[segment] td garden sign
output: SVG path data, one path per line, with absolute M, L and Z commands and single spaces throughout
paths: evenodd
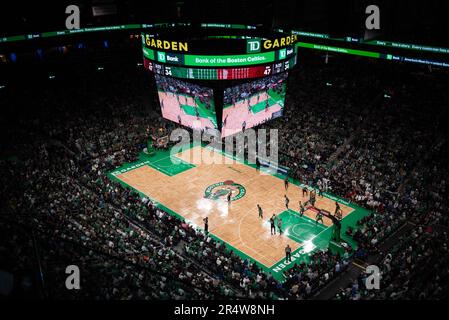
M 297 35 L 290 35 L 288 36 L 280 37 L 272 39 L 255 39 L 247 40 L 246 45 L 246 53 L 258 53 L 262 51 L 267 51 L 279 49 L 287 47 L 292 46 L 297 42 Z M 142 38 L 144 43 L 147 48 L 157 50 L 170 51 L 186 53 L 190 51 L 189 43 L 186 41 L 177 41 L 162 39 L 145 34 Z
M 149 37 L 151 36 L 146 34 L 144 40 L 147 47 L 155 49 L 171 50 L 172 51 L 187 52 L 189 49 L 188 42 L 171 41 L 159 39 L 153 37 Z
M 263 50 L 269 50 L 291 46 L 295 44 L 297 40 L 297 35 L 292 35 L 273 39 L 264 39 L 266 40 L 255 39 L 247 40 L 247 53 L 257 53 Z

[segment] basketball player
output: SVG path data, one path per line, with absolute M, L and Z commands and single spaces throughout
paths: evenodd
M 282 235 L 282 219 L 280 218 L 278 218 L 277 227 L 278 225 L 279 235 Z
M 335 212 L 333 213 L 337 214 L 337 212 L 341 210 L 340 206 L 338 202 L 335 202 L 335 207 L 336 205 Z
M 302 190 L 302 196 L 304 197 L 308 195 L 308 192 L 307 187 L 304 187 Z
M 336 207 L 335 212 L 335 217 L 340 220 L 342 219 L 342 211 L 338 202 L 335 202 Z
M 311 191 L 310 194 L 310 196 L 309 200 L 310 204 L 314 207 L 315 206 L 316 198 L 316 193 L 315 191 Z
M 286 262 L 291 262 L 291 251 L 292 251 L 290 246 L 289 245 L 288 243 L 287 246 L 285 249 L 286 258 Z
M 322 199 L 323 197 L 323 188 L 322 184 L 319 184 L 318 189 L 318 194 Z
M 256 157 L 256 171 L 260 171 L 260 166 L 261 164 L 258 157 Z
M 227 200 L 229 206 L 231 202 L 232 191 L 230 189 L 229 192 L 227 195 Z
M 289 200 L 290 202 L 289 198 L 285 195 L 284 194 L 285 200 L 285 205 L 287 209 L 288 211 L 289 209 L 289 205 L 288 207 L 289 203 Z
M 263 219 L 263 209 L 259 206 L 261 205 L 257 204 L 258 210 L 258 212 L 259 218 Z
M 207 236 L 209 232 L 208 229 L 208 217 L 207 217 L 203 219 L 204 225 L 204 229 L 206 237 Z
M 276 216 L 274 213 L 273 215 L 270 219 L 270 227 L 271 235 L 275 235 L 276 233 L 276 229 L 275 224 L 276 220 Z
M 342 212 L 340 209 L 335 215 L 335 216 L 338 220 L 342 220 Z
M 319 211 L 318 209 L 318 212 L 316 216 L 316 224 L 317 226 L 319 220 L 322 223 L 320 224 L 324 224 L 323 219 L 323 214 L 320 209 Z
M 303 216 L 305 211 L 305 207 L 303 205 L 301 201 L 299 201 L 299 214 L 301 218 Z

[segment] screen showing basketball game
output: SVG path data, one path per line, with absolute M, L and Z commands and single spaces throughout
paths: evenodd
M 160 104 L 163 117 L 167 119 L 188 127 L 204 131 L 209 131 L 218 129 L 216 115 L 213 92 L 212 88 L 203 87 L 195 84 L 189 83 L 172 78 L 155 74 L 155 76 Z
M 228 88 L 224 92 L 222 132 L 221 136 L 224 137 L 238 133 L 266 122 L 279 117 L 283 115 L 284 104 L 287 84 L 286 81 L 288 76 L 287 72 L 237 86 Z

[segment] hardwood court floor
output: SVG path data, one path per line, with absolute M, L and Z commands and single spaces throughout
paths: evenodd
M 285 257 L 284 249 L 288 243 L 294 251 L 303 245 L 283 235 L 271 236 L 268 221 L 272 214 L 279 214 L 286 210 L 284 198 L 285 193 L 289 197 L 291 210 L 298 211 L 298 202 L 309 200 L 302 197 L 302 189 L 291 183 L 286 193 L 284 186 L 284 181 L 271 175 L 258 173 L 253 167 L 234 161 L 231 165 L 229 158 L 218 152 L 197 146 L 185 151 L 180 152 L 175 156 L 197 166 L 174 176 L 169 176 L 149 166 L 144 166 L 116 176 L 117 178 L 182 216 L 193 225 L 203 227 L 203 218 L 209 217 L 209 231 L 220 239 L 269 268 Z M 229 204 L 222 200 L 205 199 L 205 189 L 214 184 L 230 180 L 243 186 L 246 190 L 246 194 L 241 198 Z M 327 198 L 317 197 L 316 207 L 328 210 L 333 213 L 335 209 L 335 202 Z M 345 218 L 353 209 L 340 203 Z M 258 218 L 257 203 L 263 208 L 264 214 L 263 220 Z M 315 220 L 315 214 L 309 210 L 304 214 Z M 329 219 L 324 218 L 324 224 L 329 227 L 332 223 Z

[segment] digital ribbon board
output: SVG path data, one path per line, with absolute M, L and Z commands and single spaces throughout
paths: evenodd
M 181 78 L 196 80 L 237 80 L 257 78 L 268 76 L 284 72 L 286 72 L 295 66 L 297 57 L 295 56 L 287 60 L 265 65 L 261 65 L 245 67 L 219 68 L 200 68 L 175 66 L 154 62 L 144 57 L 144 67 L 148 70 L 157 74 Z

